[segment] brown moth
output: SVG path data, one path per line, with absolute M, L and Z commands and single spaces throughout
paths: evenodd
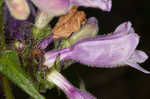
M 67 14 L 60 17 L 53 30 L 52 29 L 53 37 L 56 38 L 65 38 L 69 37 L 72 33 L 78 31 L 80 29 L 81 25 L 85 24 L 86 18 L 86 16 L 84 12 L 82 11 L 78 11 L 78 7 L 77 6 L 73 6 L 72 8 Z

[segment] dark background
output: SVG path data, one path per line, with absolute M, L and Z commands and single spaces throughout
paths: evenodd
M 76 86 L 79 87 L 78 85 L 80 81 L 82 78 L 88 91 L 94 95 L 99 99 L 150 99 L 150 75 L 145 74 L 128 66 L 110 69 L 98 68 L 92 68 L 76 63 L 71 66 L 67 69 L 61 72 L 66 76 L 66 78 L 72 83 Z M 117 26 L 123 22 L 127 21 L 131 21 L 135 30 L 141 37 L 138 49 L 143 50 L 150 56 L 150 20 L 149 22 L 150 14 L 150 1 L 148 0 L 112 0 L 113 2 L 112 11 L 109 13 L 101 11 L 102 10 L 87 8 L 89 9 L 81 8 L 83 10 L 87 13 L 87 17 L 96 16 L 99 21 L 99 34 L 104 34 L 112 32 Z M 66 99 L 65 95 L 61 92 L 61 93 L 58 92 L 56 88 L 46 92 L 47 99 Z M 16 97 L 16 99 L 27 99 L 27 95 L 22 92 L 18 87 L 13 90 Z M 144 63 L 140 65 L 144 67 L 144 68 L 150 71 L 150 59 L 149 59 Z

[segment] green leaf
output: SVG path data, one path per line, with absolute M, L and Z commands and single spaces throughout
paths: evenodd
M 46 99 L 42 96 L 41 96 L 31 81 L 31 80 L 20 67 L 19 64 L 18 55 L 17 57 L 17 52 L 13 50 L 8 50 L 4 52 L 3 52 L 1 57 L 0 60 L 0 72 L 1 72 L 9 79 L 14 83 L 17 85 L 32 97 L 36 99 Z

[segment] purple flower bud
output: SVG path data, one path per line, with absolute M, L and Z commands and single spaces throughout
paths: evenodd
M 13 17 L 20 20 L 24 20 L 27 19 L 30 13 L 30 10 L 28 4 L 26 0 L 5 0 L 5 1 L 8 6 L 10 12 Z
M 112 0 L 71 0 L 72 4 L 75 5 L 89 7 L 93 7 L 102 9 L 104 11 L 110 11 L 111 9 L 112 4 Z
M 53 83 L 58 87 L 66 94 L 69 99 L 97 99 L 89 93 L 84 91 L 82 91 L 74 87 L 71 83 L 66 80 L 67 79 L 63 77 L 59 72 L 55 71 L 54 71 L 47 76 L 47 80 Z
M 3 14 L 4 22 L 6 37 L 6 39 L 17 40 L 23 42 L 23 41 L 28 39 L 31 38 L 32 34 L 32 30 L 31 26 L 32 28 L 32 24 L 34 21 L 35 11 L 31 4 L 29 2 L 29 5 L 31 9 L 30 18 L 29 16 L 27 20 L 18 20 L 11 16 L 8 10 L 8 8 L 6 4 L 3 6 L 3 12 L 4 12 Z
M 102 36 L 98 36 L 93 38 L 90 38 L 82 40 L 70 47 L 65 49 L 60 50 L 56 50 L 48 52 L 44 55 L 45 59 L 44 65 L 51 67 L 55 60 L 57 55 L 60 55 L 60 60 L 72 59 L 76 61 L 80 62 L 84 64 L 90 65 L 92 67 L 115 67 L 124 65 L 128 65 L 141 71 L 145 73 L 150 73 L 150 72 L 139 66 L 137 63 L 141 63 L 145 61 L 148 57 L 143 51 L 136 50 L 136 48 L 139 42 L 139 36 L 135 33 L 133 27 L 132 29 L 131 24 L 130 22 L 126 22 L 117 27 L 113 34 L 106 35 Z
M 54 40 L 52 35 L 49 35 L 49 36 L 39 41 L 35 47 L 39 49 L 44 51 L 47 47 L 47 46 L 53 42 Z

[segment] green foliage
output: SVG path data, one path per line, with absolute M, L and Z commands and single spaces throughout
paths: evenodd
M 36 99 L 46 99 L 42 96 L 41 96 L 31 81 L 31 80 L 20 67 L 19 64 L 18 56 L 16 51 L 12 50 L 8 50 L 4 52 L 3 52 L 0 59 L 0 72 L 2 72 L 6 77 L 17 85 L 21 88 L 27 93 L 31 96 Z
M 51 31 L 51 29 L 49 25 L 45 26 L 43 29 L 39 29 L 35 27 L 32 28 L 33 35 L 34 39 L 36 39 L 38 41 L 44 38 L 44 37 L 48 37 L 46 36 L 50 35 Z

